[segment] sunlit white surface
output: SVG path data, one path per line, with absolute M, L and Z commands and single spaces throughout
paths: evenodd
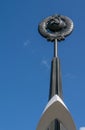
M 57 95 L 54 95 L 48 103 L 45 108 L 42 114 L 41 118 L 37 127 L 37 130 L 46 130 L 49 125 L 54 119 L 58 119 L 63 125 L 67 130 L 76 130 L 76 128 L 70 113 L 68 109 L 61 98 Z
M 85 127 L 80 127 L 80 130 L 85 130 Z

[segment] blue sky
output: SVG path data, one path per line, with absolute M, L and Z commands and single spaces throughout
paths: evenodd
M 67 37 L 65 41 L 59 43 L 58 48 L 58 55 L 61 61 L 62 79 L 63 94 L 65 103 L 68 107 L 73 117 L 73 118 L 78 130 L 81 126 L 85 126 L 85 57 L 85 12 L 85 1 L 83 0 L 54 0 L 41 0 L 43 1 L 38 0 L 34 1 L 35 0 L 1 0 L 0 3 L 0 130 L 35 130 L 39 120 L 42 112 L 48 100 L 49 91 L 50 77 L 50 66 L 53 55 L 53 44 L 47 41 L 39 35 L 37 28 L 38 28 L 38 24 L 42 19 L 54 14 L 60 14 L 65 15 L 69 17 L 73 20 L 74 24 L 74 30 L 72 34 L 68 37 Z

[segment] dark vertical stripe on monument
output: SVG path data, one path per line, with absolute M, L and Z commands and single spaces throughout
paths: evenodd
M 62 98 L 62 89 L 61 76 L 60 67 L 60 63 L 59 58 L 56 58 L 54 57 L 51 64 L 51 71 L 50 84 L 50 89 L 49 96 L 49 100 L 56 94 Z
M 59 58 L 54 57 L 51 64 L 51 70 L 50 85 L 49 100 L 56 94 L 60 96 L 62 99 L 62 89 L 61 76 L 60 67 L 60 63 Z M 64 130 L 62 129 L 61 129 L 61 125 L 59 121 L 57 119 L 53 121 L 52 121 L 48 129 L 49 130 Z

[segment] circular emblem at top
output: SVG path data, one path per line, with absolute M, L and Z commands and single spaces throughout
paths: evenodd
M 72 32 L 73 28 L 73 23 L 71 19 L 66 16 L 60 15 L 55 14 L 57 15 L 50 16 L 45 19 L 39 24 L 38 29 L 39 33 L 48 40 L 50 41 L 54 41 L 56 39 L 59 41 L 64 40 L 66 36 L 67 36 Z

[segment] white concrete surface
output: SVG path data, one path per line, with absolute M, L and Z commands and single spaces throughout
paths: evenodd
M 45 108 L 43 112 L 40 120 L 36 130 L 46 130 L 51 122 L 55 119 L 58 119 L 63 125 L 66 129 L 67 130 L 76 130 L 76 128 L 70 113 L 68 109 L 61 98 L 57 95 L 54 95 L 48 103 Z
M 85 130 L 85 127 L 80 127 L 80 130 Z

